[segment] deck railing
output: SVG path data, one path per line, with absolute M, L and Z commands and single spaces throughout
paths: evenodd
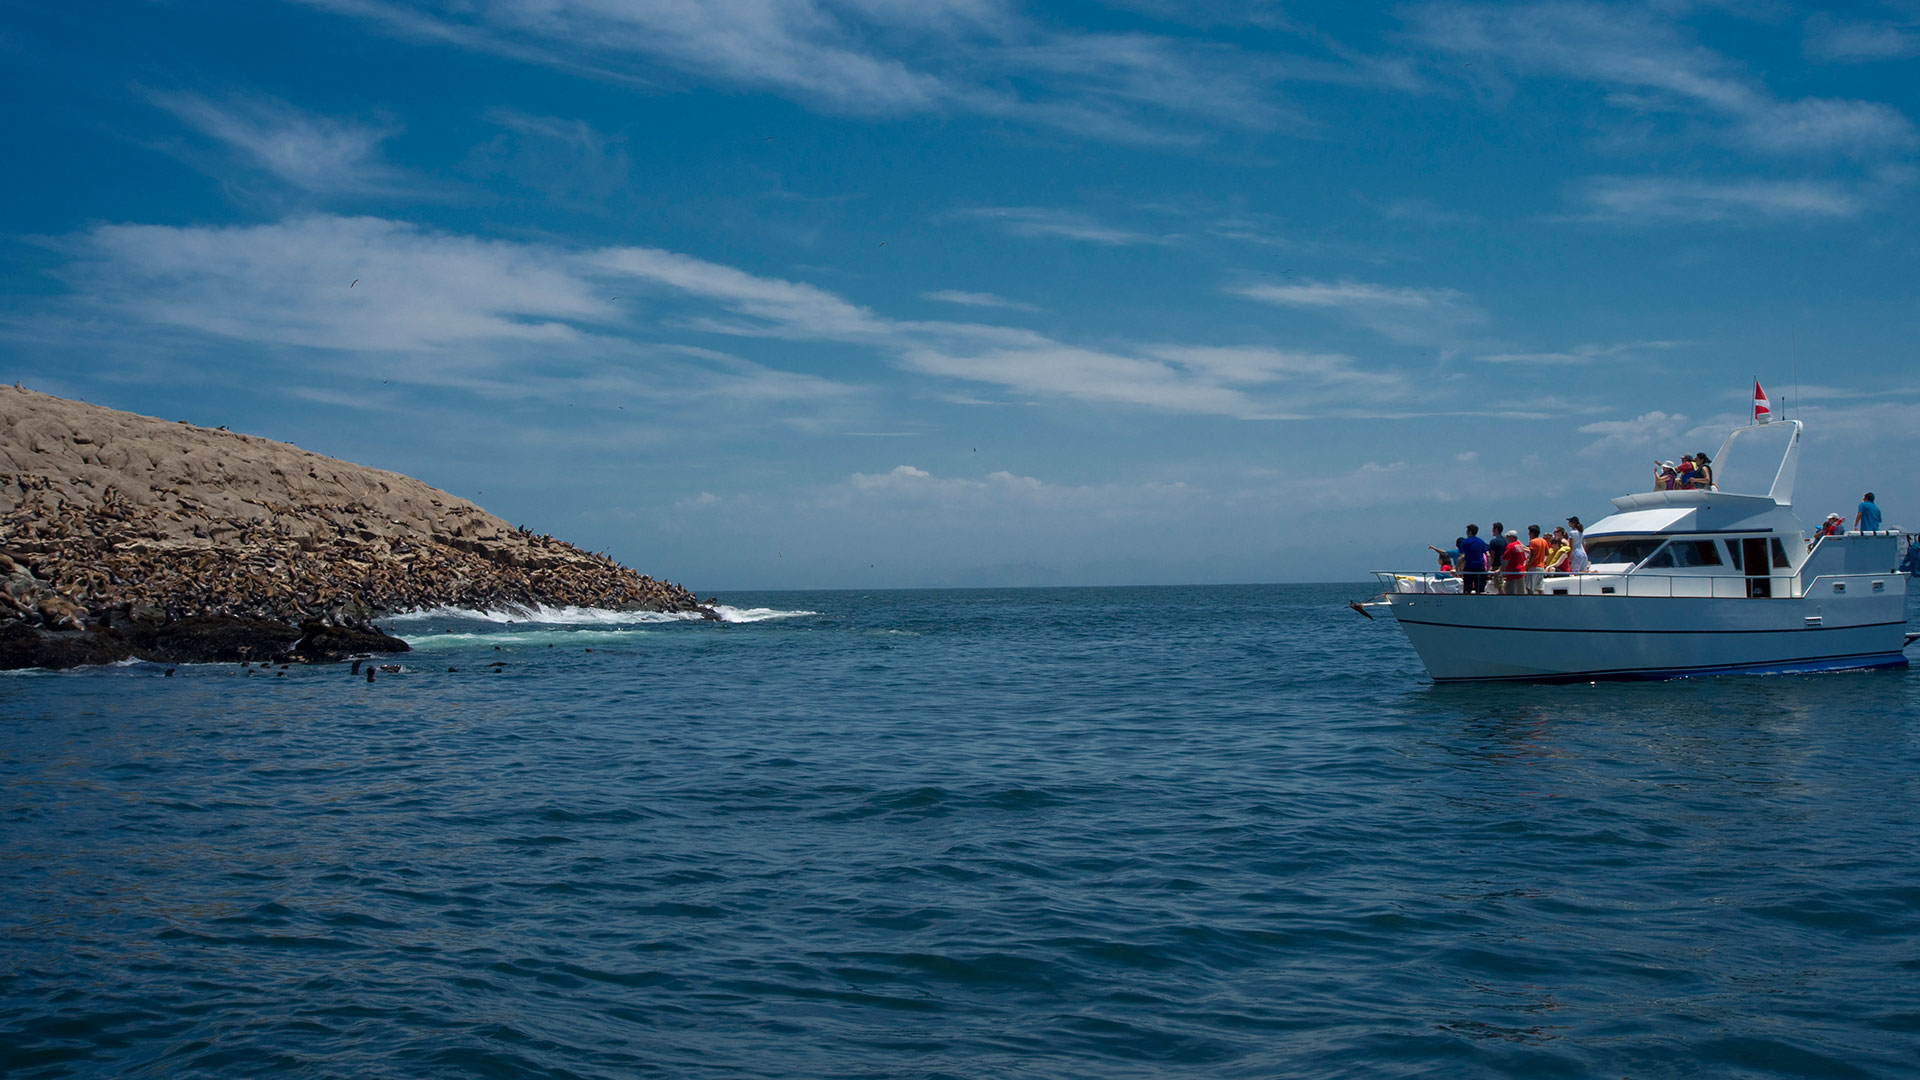
M 1549 573 L 1541 581 L 1541 595 L 1612 596 L 1644 598 L 1753 598 L 1752 582 L 1766 583 L 1760 598 L 1789 598 L 1893 591 L 1904 594 L 1906 574 L 1892 570 L 1880 573 L 1821 575 L 1806 583 L 1803 591 L 1797 574 L 1785 573 L 1766 575 L 1675 573 L 1643 570 L 1630 572 L 1592 571 L 1575 574 Z M 1454 592 L 1452 586 L 1433 588 L 1434 581 L 1457 580 L 1459 576 L 1429 571 L 1372 571 L 1390 593 Z M 1487 596 L 1528 595 L 1517 591 L 1504 594 L 1486 592 Z

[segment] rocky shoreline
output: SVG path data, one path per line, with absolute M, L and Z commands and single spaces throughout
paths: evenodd
M 136 658 L 164 662 L 323 662 L 407 647 L 372 624 L 377 617 L 433 607 L 492 609 L 574 606 L 717 616 L 684 587 L 636 573 L 608 558 L 504 522 L 473 504 L 399 474 L 358 466 L 262 438 L 144 417 L 16 388 L 0 387 L 0 668 L 77 666 Z

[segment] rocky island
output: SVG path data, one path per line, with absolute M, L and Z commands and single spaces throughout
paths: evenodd
M 439 607 L 494 609 L 570 606 L 715 615 L 688 591 L 545 535 L 511 525 L 467 501 L 400 474 L 347 463 L 259 437 L 157 419 L 46 395 L 17 386 L 0 388 L 0 669 L 74 666 L 136 658 L 164 662 L 313 662 L 408 648 L 372 624 L 382 615 Z

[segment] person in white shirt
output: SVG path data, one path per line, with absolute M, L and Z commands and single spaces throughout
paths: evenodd
M 1567 518 L 1567 530 L 1570 546 L 1570 570 L 1575 573 L 1586 572 L 1590 567 L 1590 561 L 1583 542 L 1583 526 L 1577 516 Z

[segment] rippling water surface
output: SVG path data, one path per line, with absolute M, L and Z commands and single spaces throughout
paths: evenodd
M 1920 1076 L 1920 676 L 1911 671 L 1567 687 L 1433 687 L 1389 617 L 1368 623 L 1344 605 L 1372 590 L 1356 585 L 779 594 L 731 598 L 744 622 L 537 625 L 437 616 L 395 624 L 418 650 L 370 684 L 345 668 L 131 667 L 0 677 L 0 1073 L 16 1076 L 873 1077 Z

